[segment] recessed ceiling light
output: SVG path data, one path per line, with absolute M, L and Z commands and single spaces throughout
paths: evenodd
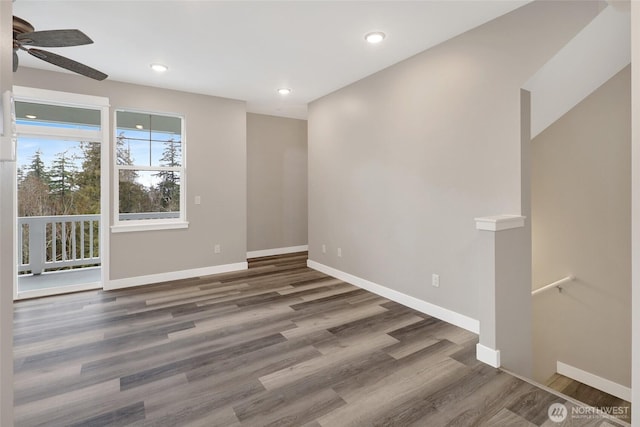
M 372 32 L 365 35 L 365 39 L 368 43 L 372 44 L 376 44 L 381 42 L 382 41 L 383 41 L 386 36 L 383 32 Z
M 169 69 L 168 68 L 166 65 L 157 63 L 155 63 L 150 65 L 150 67 L 155 71 L 161 73 L 165 72 Z
M 287 95 L 291 93 L 293 91 L 289 88 L 280 88 L 279 90 L 278 88 L 278 93 L 282 95 Z
M 135 128 L 140 130 L 144 128 L 143 125 L 137 124 L 136 123 Z
M 24 116 L 28 119 L 35 119 L 38 117 L 35 115 L 31 114 L 27 114 Z

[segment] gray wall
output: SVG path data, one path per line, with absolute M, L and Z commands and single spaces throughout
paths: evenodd
M 248 251 L 253 251 L 307 245 L 307 121 L 249 113 L 247 117 L 247 219 Z
M 640 86 L 640 67 L 631 67 L 631 85 L 633 89 L 631 97 L 631 129 L 631 156 L 632 164 L 631 168 L 632 190 L 632 221 L 631 231 L 632 237 L 631 246 L 632 262 L 632 282 L 633 316 L 633 342 L 632 355 L 633 365 L 631 370 L 633 378 L 631 390 L 632 394 L 631 403 L 634 408 L 640 408 L 640 311 L 637 307 L 640 307 L 640 166 L 640 117 L 640 90 L 636 89 Z M 631 63 L 640 64 L 640 4 L 631 1 Z M 638 417 L 634 417 L 634 425 L 638 426 Z
M 13 308 L 14 250 L 13 242 L 14 234 L 13 213 L 15 209 L 14 202 L 14 188 L 15 162 L 0 162 L 0 426 L 13 426 L 13 350 L 12 346 Z M 12 87 L 12 41 L 11 37 L 12 19 L 12 3 L 7 1 L 0 1 L 0 95 Z
M 626 386 L 630 386 L 631 362 L 631 107 L 630 66 L 628 66 L 534 139 L 532 143 L 532 193 L 533 287 L 539 287 L 573 273 L 578 279 L 565 286 L 562 294 L 551 292 L 536 296 L 533 301 L 534 323 L 535 378 L 543 381 L 555 372 L 557 360 Z
M 80 76 L 25 68 L 15 74 L 14 84 L 24 86 L 109 97 L 112 113 L 114 108 L 127 108 L 150 111 L 179 113 L 185 116 L 187 153 L 187 211 L 188 229 L 118 233 L 111 233 L 110 280 L 198 268 L 246 261 L 246 202 L 246 109 L 245 102 L 214 97 L 108 81 L 98 82 Z M 214 254 L 214 244 L 221 244 L 221 254 Z M 195 195 L 201 195 L 201 205 L 194 205 Z
M 478 289 L 475 277 L 482 257 L 474 218 L 488 215 L 521 213 L 520 89 L 530 76 L 597 14 L 599 6 L 591 2 L 535 2 L 311 103 L 309 109 L 309 235 L 310 259 L 470 317 L 478 318 Z M 440 288 L 430 286 L 431 273 L 440 273 Z M 327 244 L 327 253 L 322 253 L 321 244 Z M 337 248 L 342 248 L 342 257 L 337 256 Z
M 633 345 L 632 352 L 632 404 L 634 408 L 640 407 L 640 308 L 640 259 L 640 136 L 640 93 L 637 89 L 640 85 L 640 67 L 632 67 L 632 113 L 632 225 L 632 297 L 634 310 L 632 316 Z M 631 1 L 631 28 L 632 50 L 632 63 L 640 64 L 640 4 Z M 634 426 L 638 426 L 638 417 L 634 417 Z

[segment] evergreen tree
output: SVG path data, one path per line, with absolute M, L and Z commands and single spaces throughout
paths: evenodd
M 119 170 L 119 209 L 120 213 L 128 213 L 151 212 L 153 204 L 152 199 L 151 190 L 144 187 L 138 180 L 139 176 L 137 170 Z M 131 157 L 131 151 L 125 134 L 122 131 L 116 139 L 116 160 L 118 165 L 133 165 L 134 163 Z
M 41 150 L 37 150 L 31 159 L 31 163 L 23 168 L 20 168 L 18 175 L 18 216 L 43 216 L 52 215 L 54 211 L 51 205 L 51 201 L 49 183 L 49 174 L 44 163 Z
M 33 176 L 37 178 L 42 180 L 43 182 L 48 183 L 48 175 L 44 161 L 42 159 L 42 152 L 39 148 L 33 156 L 29 165 L 27 169 L 27 176 Z
M 159 177 L 160 181 L 157 186 L 157 190 L 159 194 L 161 211 L 170 212 L 178 212 L 180 209 L 180 177 L 178 172 L 169 170 L 158 172 L 155 176 Z M 172 167 L 180 166 L 181 162 L 181 150 L 180 143 L 171 139 L 165 142 L 165 146 L 161 160 L 161 166 Z
M 82 153 L 81 169 L 76 176 L 77 189 L 74 200 L 74 213 L 79 214 L 96 214 L 100 213 L 100 207 L 101 181 L 100 177 L 101 167 L 101 144 L 96 142 L 81 142 L 80 146 Z M 89 254 L 92 248 L 94 253 L 98 253 L 100 248 L 99 241 L 99 234 L 97 226 L 94 224 L 95 229 L 92 242 L 88 237 L 88 230 L 76 230 L 76 242 L 81 242 L 80 235 L 85 233 L 84 248 L 81 249 L 84 254 Z M 88 223 L 85 227 L 91 227 Z
M 57 154 L 49 172 L 49 185 L 55 206 L 55 215 L 64 215 L 75 214 L 74 210 L 74 193 L 77 189 L 76 178 L 77 172 L 77 168 L 74 161 L 75 159 L 71 157 L 65 151 Z
M 83 155 L 81 166 L 83 168 L 77 173 L 76 182 L 78 187 L 76 201 L 76 207 L 74 210 L 79 214 L 96 214 L 100 212 L 100 206 L 101 182 L 100 178 L 101 156 L 101 147 L 99 143 L 93 142 L 81 142 L 81 148 Z
M 124 132 L 121 132 L 117 138 L 116 143 L 116 160 L 118 165 L 126 165 L 130 166 L 134 164 L 131 155 L 131 150 Z M 121 172 L 120 180 L 131 182 L 135 182 L 138 176 L 135 170 L 125 170 Z
M 20 167 L 17 167 L 17 183 L 20 184 L 26 178 L 26 174 L 25 169 L 26 168 L 18 166 Z

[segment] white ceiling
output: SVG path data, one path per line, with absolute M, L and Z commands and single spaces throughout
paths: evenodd
M 53 49 L 48 49 L 103 71 L 113 80 L 245 100 L 249 111 L 295 118 L 306 118 L 307 103 L 521 6 L 530 0 L 492 1 L 483 0 L 457 1 L 202 1 L 176 0 L 168 1 L 14 0 L 14 14 L 30 22 L 39 30 L 66 28 L 78 28 L 95 40 L 93 45 Z M 21 66 L 55 70 L 62 70 L 20 52 Z M 379 45 L 368 45 L 363 36 L 370 31 L 384 31 L 388 37 Z M 158 76 L 148 66 L 154 62 L 166 63 L 170 71 Z M 279 87 L 289 87 L 294 91 L 285 97 L 276 93 Z

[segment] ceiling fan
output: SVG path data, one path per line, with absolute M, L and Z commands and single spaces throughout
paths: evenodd
M 51 52 L 35 48 L 31 48 L 31 46 L 45 47 L 63 47 L 84 45 L 94 43 L 91 39 L 82 32 L 76 29 L 51 30 L 41 31 L 34 31 L 34 27 L 28 22 L 18 17 L 13 16 L 13 72 L 17 70 L 19 61 L 17 51 L 22 50 L 37 58 L 68 70 L 96 80 L 103 80 L 107 78 L 107 75 L 93 68 L 78 62 Z

